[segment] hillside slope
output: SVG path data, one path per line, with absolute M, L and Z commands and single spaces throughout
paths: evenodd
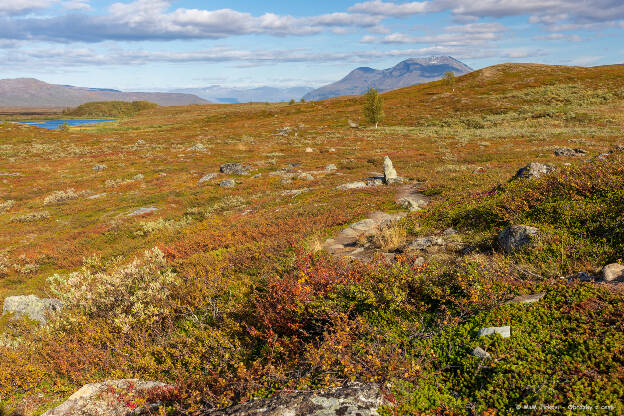
M 341 80 L 310 92 L 304 96 L 304 100 L 317 101 L 333 97 L 364 94 L 369 88 L 375 88 L 379 91 L 383 92 L 441 79 L 446 72 L 452 72 L 458 75 L 463 75 L 473 70 L 469 67 L 451 57 L 443 56 L 418 59 L 408 59 L 391 68 L 381 70 L 365 67 L 358 68 L 354 70 Z
M 23 78 L 19 79 L 8 79 L 0 80 L 0 106 L 15 107 L 74 107 L 88 102 L 101 101 L 149 101 L 160 105 L 167 106 L 199 104 L 206 104 L 207 101 L 191 94 L 169 93 L 124 92 L 115 90 L 96 89 L 63 85 L 49 84 L 32 78 Z
M 161 413 L 210 415 L 217 408 L 295 390 L 314 391 L 353 382 L 380 385 L 395 407 L 378 412 L 389 415 L 525 415 L 528 411 L 564 413 L 574 406 L 591 406 L 599 414 L 624 414 L 624 277 L 617 274 L 624 250 L 624 66 L 585 68 L 505 63 L 458 77 L 453 88 L 438 81 L 383 93 L 387 118 L 376 130 L 362 118 L 363 97 L 341 97 L 318 102 L 157 107 L 110 125 L 60 132 L 10 123 L 0 125 L 0 302 L 20 294 L 55 299 L 66 306 L 44 326 L 6 313 L 0 317 L 0 405 L 30 416 L 54 407 L 84 384 L 106 380 L 135 378 L 173 384 L 174 388 L 131 400 L 126 391 L 116 392 L 124 406 L 137 406 L 152 398 L 165 406 Z M 405 182 L 383 184 L 385 155 Z M 533 178 L 515 173 L 533 161 Z

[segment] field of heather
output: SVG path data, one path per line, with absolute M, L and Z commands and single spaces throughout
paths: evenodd
M 379 414 L 410 415 L 577 414 L 573 406 L 591 406 L 595 414 L 624 414 L 624 267 L 618 268 L 624 257 L 624 66 L 580 68 L 517 64 L 489 67 L 458 78 L 452 88 L 440 81 L 384 93 L 385 120 L 375 129 L 362 116 L 363 97 L 348 97 L 308 103 L 246 104 L 148 108 L 117 122 L 66 130 L 48 130 L 7 122 L 0 123 L 0 301 L 26 294 L 49 300 L 40 320 L 12 310 L 0 316 L 0 406 L 0 414 L 38 415 L 56 406 L 86 383 L 129 378 L 159 381 L 173 386 L 153 414 L 197 414 L 289 390 L 321 390 L 354 382 L 379 386 L 386 401 Z M 403 183 L 383 183 L 385 155 L 390 158 Z M 535 161 L 544 170 L 511 180 L 519 169 Z M 508 328 L 486 336 L 491 328 Z

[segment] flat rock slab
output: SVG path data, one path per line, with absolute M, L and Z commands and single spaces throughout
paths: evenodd
M 483 328 L 479 330 L 478 335 L 480 337 L 486 337 L 491 335 L 498 334 L 503 338 L 509 338 L 511 335 L 511 327 L 509 326 L 505 326 L 501 327 L 493 327 Z
M 546 294 L 546 292 L 542 292 L 534 294 L 518 296 L 506 302 L 508 304 L 522 304 L 533 303 L 537 302 L 543 298 Z
M 134 409 L 127 404 L 133 401 L 141 402 L 144 400 L 132 400 L 161 395 L 173 387 L 164 383 L 149 381 L 143 381 L 135 379 L 125 379 L 123 380 L 115 380 L 98 383 L 87 384 L 73 394 L 63 403 L 57 407 L 46 412 L 41 416 L 125 416 L 132 413 Z M 145 404 L 149 406 L 150 402 Z
M 378 386 L 374 384 L 366 384 L 352 383 L 347 386 L 322 392 L 314 392 L 306 391 L 283 393 L 270 398 L 251 401 L 224 409 L 206 411 L 202 416 L 321 416 L 379 416 L 377 409 L 387 403 L 386 402 Z

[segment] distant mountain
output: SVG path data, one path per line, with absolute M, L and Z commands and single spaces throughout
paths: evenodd
M 364 94 L 371 88 L 376 88 L 379 92 L 383 92 L 441 79 L 445 72 L 452 72 L 459 76 L 473 71 L 470 67 L 449 56 L 440 56 L 417 59 L 410 59 L 403 61 L 391 68 L 380 70 L 367 67 L 361 67 L 354 70 L 341 80 L 310 92 L 303 97 L 307 101 L 316 101 L 339 96 Z
M 49 84 L 32 78 L 21 78 L 17 79 L 8 79 L 0 80 L 0 106 L 13 107 L 74 107 L 88 102 L 101 101 L 149 101 L 164 106 L 198 104 L 207 104 L 208 102 L 196 96 L 188 94 L 168 93 L 124 92 L 115 90 L 79 87 L 64 85 Z
M 172 92 L 193 94 L 205 99 L 217 103 L 233 103 L 256 102 L 286 102 L 292 99 L 297 100 L 301 99 L 304 95 L 313 90 L 311 87 L 301 87 L 279 88 L 266 86 L 248 89 L 242 88 L 231 88 L 219 86 L 210 86 L 203 88 L 191 88 L 170 90 Z

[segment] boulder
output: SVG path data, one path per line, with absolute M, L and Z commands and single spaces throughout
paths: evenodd
M 231 188 L 236 186 L 236 182 L 232 179 L 224 179 L 226 180 L 222 180 L 219 184 L 220 187 L 227 188 Z
M 206 411 L 202 416 L 293 416 L 297 415 L 316 416 L 379 416 L 377 409 L 386 403 L 379 387 L 375 384 L 368 384 L 352 383 L 346 386 L 321 392 L 303 391 L 284 393 L 265 399 L 254 400 L 224 409 Z
M 235 175 L 248 175 L 251 168 L 240 163 L 228 163 L 221 165 L 220 170 L 221 173 Z
M 606 282 L 611 282 L 624 281 L 624 265 L 616 263 L 605 265 L 602 271 L 602 280 Z
M 555 170 L 554 166 L 533 162 L 528 165 L 518 170 L 512 180 L 525 179 L 531 180 L 540 177 L 549 173 Z
M 577 156 L 581 156 L 587 153 L 586 152 L 586 151 L 582 149 L 575 148 L 575 149 L 564 147 L 562 148 L 558 148 L 554 150 L 555 157 L 556 156 L 573 157 Z
M 40 298 L 34 295 L 29 295 L 27 296 L 14 296 L 8 297 L 4 300 L 2 316 L 3 315 L 11 313 L 19 317 L 26 317 L 45 325 L 49 316 L 61 311 L 63 307 L 63 303 L 59 300 L 50 298 Z
M 505 326 L 501 327 L 491 327 L 483 328 L 478 331 L 478 336 L 481 337 L 486 337 L 491 335 L 498 334 L 503 338 L 509 338 L 511 334 L 511 327 L 509 326 Z
M 385 156 L 384 161 L 384 182 L 387 184 L 391 183 L 398 178 L 397 173 L 393 166 L 393 164 L 391 160 L 388 156 Z
M 538 234 L 538 229 L 534 227 L 523 225 L 513 225 L 502 231 L 498 236 L 498 241 L 500 245 L 507 254 L 512 253 L 518 249 L 532 242 L 534 236 Z
M 143 381 L 135 379 L 126 379 L 122 380 L 114 380 L 97 383 L 87 384 L 73 394 L 63 403 L 57 407 L 46 412 L 41 416 L 125 416 L 131 414 L 146 413 L 137 411 L 138 403 L 142 404 L 141 408 L 146 410 L 153 407 L 157 407 L 159 401 L 171 394 L 175 387 L 163 383 L 150 381 Z

